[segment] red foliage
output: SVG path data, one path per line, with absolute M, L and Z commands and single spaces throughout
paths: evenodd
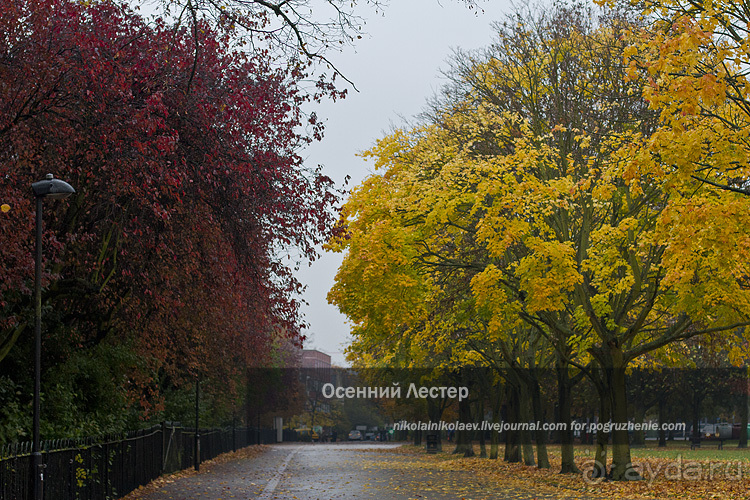
M 88 6 L 66 0 L 10 0 L 0 4 L 0 202 L 12 205 L 11 212 L 0 215 L 0 342 L 11 342 L 11 333 L 28 318 L 33 274 L 33 203 L 29 185 L 49 172 L 75 186 L 76 195 L 63 202 L 45 201 L 45 254 L 47 271 L 44 299 L 59 315 L 44 320 L 49 329 L 44 349 L 49 362 L 63 359 L 74 349 L 89 347 L 105 340 L 130 345 L 140 353 L 149 369 L 134 373 L 130 382 L 139 387 L 151 384 L 156 373 L 174 378 L 199 372 L 227 378 L 248 363 L 263 363 L 273 337 L 282 332 L 299 342 L 300 324 L 295 294 L 300 286 L 280 260 L 291 249 L 312 258 L 315 245 L 325 239 L 332 225 L 331 208 L 336 199 L 331 180 L 303 166 L 297 149 L 321 134 L 321 124 L 301 114 L 300 105 L 312 97 L 299 89 L 303 73 L 274 68 L 264 55 L 235 52 L 207 26 L 190 29 L 145 22 L 126 7 L 101 1 Z M 321 92 L 335 94 L 332 88 L 323 85 Z

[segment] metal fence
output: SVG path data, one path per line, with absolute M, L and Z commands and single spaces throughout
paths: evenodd
M 195 454 L 195 429 L 182 427 L 173 423 L 164 423 L 154 427 L 116 436 L 75 440 L 55 440 L 42 443 L 42 459 L 45 466 L 43 488 L 45 500 L 112 500 L 120 498 L 163 474 L 193 467 Z M 19 443 L 0 448 L 0 500 L 30 500 L 32 496 L 31 457 L 31 443 Z M 199 449 L 201 463 L 224 453 L 254 444 L 270 444 L 276 442 L 276 430 L 248 428 L 199 429 L 200 442 Z

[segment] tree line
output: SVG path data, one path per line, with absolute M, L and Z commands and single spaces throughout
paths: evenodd
M 200 379 L 205 411 L 203 425 L 215 425 L 254 414 L 252 367 L 292 364 L 305 333 L 299 309 L 300 284 L 293 275 L 294 264 L 316 256 L 316 246 L 331 237 L 339 191 L 319 167 L 305 166 L 299 150 L 322 135 L 322 122 L 302 109 L 307 101 L 343 97 L 329 75 L 311 81 L 310 61 L 298 56 L 285 63 L 272 44 L 248 49 L 248 34 L 196 2 L 167 2 L 166 8 L 180 7 L 190 15 L 164 15 L 147 20 L 126 4 L 111 1 L 27 0 L 2 2 L 0 16 L 0 201 L 9 208 L 0 218 L 0 442 L 29 439 L 33 365 L 34 201 L 30 186 L 49 172 L 71 184 L 77 192 L 66 201 L 45 203 L 43 284 L 42 435 L 44 439 L 93 435 L 130 429 L 163 419 L 190 422 L 195 382 Z M 242 18 L 262 32 L 264 11 L 255 3 Z
M 489 368 L 497 374 L 465 382 L 500 387 L 514 421 L 543 420 L 541 373 L 555 373 L 558 420 L 570 424 L 572 399 L 582 378 L 595 389 L 599 421 L 627 422 L 632 413 L 627 394 L 629 370 L 695 366 L 695 350 L 720 353 L 726 367 L 747 361 L 749 212 L 746 110 L 746 33 L 741 28 L 744 13 L 727 3 L 673 2 L 621 5 L 553 4 L 542 9 L 519 11 L 495 25 L 497 37 L 484 51 L 454 53 L 445 76 L 449 81 L 416 124 L 396 129 L 363 154 L 379 171 L 352 190 L 339 222 L 344 231 L 329 243 L 330 250 L 346 252 L 328 299 L 352 320 L 354 341 L 348 353 L 356 367 L 429 368 L 435 377 L 471 377 L 469 367 Z M 635 480 L 627 429 L 596 435 L 595 475 Z M 562 472 L 576 472 L 572 432 L 562 433 Z M 506 446 L 506 459 L 519 460 L 532 444 L 529 439 Z M 548 466 L 543 434 L 536 434 L 539 466 Z M 457 409 L 460 420 L 472 418 L 467 401 Z

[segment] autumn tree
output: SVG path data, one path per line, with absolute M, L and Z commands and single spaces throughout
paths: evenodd
M 723 275 L 727 291 L 696 289 L 697 294 L 710 293 L 713 300 L 723 300 L 717 295 L 740 294 L 746 289 L 748 240 L 746 236 L 748 201 L 748 120 L 750 113 L 747 81 L 749 12 L 742 3 L 666 0 L 630 3 L 631 7 L 649 21 L 628 34 L 630 44 L 623 62 L 629 66 L 629 76 L 645 71 L 649 76 L 641 92 L 654 111 L 659 112 L 660 126 L 649 143 L 648 152 L 639 156 L 630 169 L 632 177 L 651 176 L 666 179 L 672 188 L 674 201 L 665 213 L 670 222 L 670 230 L 661 234 L 669 250 L 668 255 L 679 271 L 669 277 L 686 290 L 702 281 L 707 273 L 722 273 L 721 269 L 732 269 Z M 747 360 L 748 338 L 741 330 L 726 347 L 726 355 L 733 364 L 740 365 Z
M 619 62 L 627 50 L 624 34 L 635 26 L 623 16 L 610 14 L 610 21 L 593 30 L 578 22 L 537 31 L 549 35 L 558 50 L 553 58 L 533 57 L 534 48 L 545 44 L 522 42 L 498 52 L 497 60 L 509 62 L 478 80 L 478 94 L 489 94 L 490 109 L 528 103 L 518 123 L 505 125 L 506 133 L 516 131 L 513 153 L 505 155 L 502 163 L 487 170 L 486 181 L 480 183 L 478 199 L 484 218 L 479 230 L 497 261 L 488 267 L 503 295 L 521 303 L 520 316 L 548 334 L 561 352 L 573 346 L 594 358 L 595 370 L 574 362 L 592 376 L 599 390 L 604 421 L 610 413 L 615 422 L 627 422 L 627 402 L 625 396 L 625 369 L 644 354 L 689 337 L 744 324 L 745 314 L 732 314 L 734 299 L 698 300 L 693 290 L 675 286 L 669 278 L 673 272 L 670 249 L 663 246 L 658 236 L 672 229 L 668 219 L 658 218 L 670 204 L 670 188 L 648 176 L 633 182 L 628 169 L 646 149 L 657 124 L 638 93 L 639 74 L 631 74 L 628 81 Z M 632 478 L 627 433 L 615 430 L 612 475 L 616 479 Z M 735 282 L 705 274 L 699 286 L 731 293 L 738 288 Z M 514 59 L 519 52 L 537 64 L 517 71 Z M 603 444 L 601 440 L 598 461 L 604 463 Z M 484 287 L 493 279 L 480 279 L 476 283 Z
M 629 33 L 630 44 L 623 62 L 629 66 L 629 77 L 640 71 L 647 71 L 650 77 L 643 85 L 643 96 L 660 116 L 661 128 L 654 138 L 651 151 L 659 157 L 640 167 L 645 173 L 660 161 L 667 167 L 655 172 L 660 175 L 672 175 L 675 182 L 699 181 L 732 191 L 749 194 L 744 185 L 747 165 L 742 161 L 747 143 L 748 97 L 746 87 L 746 74 L 748 33 L 747 24 L 750 19 L 745 8 L 733 2 L 717 2 L 659 0 L 633 4 L 635 12 L 648 21 Z M 669 144 L 678 134 L 686 134 L 685 139 Z
M 560 387 L 570 387 L 565 378 L 571 366 L 588 375 L 598 388 L 601 419 L 624 423 L 629 419 L 624 372 L 648 353 L 661 352 L 682 340 L 747 324 L 744 305 L 749 297 L 741 285 L 743 269 L 735 258 L 720 262 L 717 253 L 676 253 L 674 213 L 683 202 L 663 177 L 633 173 L 643 158 L 654 160 L 648 148 L 660 123 L 639 90 L 649 74 L 630 71 L 621 62 L 629 49 L 626 35 L 638 25 L 621 13 L 609 12 L 598 21 L 587 8 L 557 6 L 548 17 L 519 18 L 499 27 L 499 43 L 485 54 L 460 56 L 454 84 L 429 115 L 432 121 L 409 132 L 397 131 L 384 139 L 369 153 L 386 172 L 366 183 L 388 188 L 387 201 L 370 199 L 378 208 L 378 223 L 409 236 L 398 246 L 399 270 L 413 273 L 427 285 L 418 290 L 433 298 L 461 288 L 465 314 L 442 319 L 440 330 L 461 332 L 448 340 L 486 337 L 500 347 L 505 342 L 531 343 L 530 330 L 544 337 L 559 358 Z M 355 274 L 338 283 L 333 296 L 368 312 L 360 317 L 369 323 L 391 315 L 393 310 L 372 311 L 365 296 L 358 295 Z M 611 476 L 615 479 L 637 479 L 631 463 L 627 430 L 615 429 Z M 390 282 L 378 292 L 378 303 L 397 299 L 402 287 Z M 607 435 L 601 434 L 597 452 L 598 474 L 605 474 Z M 349 227 L 359 228 L 364 201 L 357 201 L 356 209 L 344 214 Z M 377 267 L 355 261 L 359 255 L 350 253 L 343 266 L 368 265 L 375 280 L 382 276 Z M 747 229 L 726 241 L 726 251 L 737 252 Z M 461 328 L 469 317 L 484 324 L 484 328 Z M 715 201 L 734 214 L 733 198 Z M 365 238 L 377 245 L 377 236 L 369 232 Z M 359 244 L 358 234 L 350 233 L 352 245 Z M 568 463 L 572 463 L 572 447 L 567 445 Z M 712 226 L 704 228 L 708 236 L 718 230 Z M 690 259 L 691 274 L 681 259 Z M 425 309 L 406 308 L 407 315 Z
M 4 200 L 14 208 L 0 220 L 2 264 L 0 268 L 0 322 L 2 373 L 23 385 L 31 379 L 25 354 L 31 314 L 33 208 L 28 186 L 49 171 L 74 185 L 77 193 L 66 204 L 48 204 L 45 239 L 46 258 L 43 301 L 45 313 L 45 377 L 71 369 L 73 381 L 90 377 L 70 364 L 81 356 L 96 360 L 102 352 L 121 353 L 115 372 L 106 377 L 129 405 L 159 412 L 162 389 L 192 382 L 198 374 L 217 384 L 216 398 L 242 393 L 245 365 L 270 363 L 269 353 L 285 342 L 299 344 L 302 336 L 296 293 L 300 290 L 286 259 L 314 258 L 315 246 L 329 237 L 335 193 L 330 179 L 303 165 L 298 149 L 321 136 L 321 123 L 300 111 L 304 101 L 336 93 L 329 85 L 312 94 L 298 88 L 304 74 L 297 69 L 279 69 L 265 54 L 234 51 L 227 37 L 200 23 L 196 32 L 158 20 L 149 24 L 126 7 L 110 2 L 83 3 L 60 0 L 32 0 L 2 4 L 0 51 L 0 150 Z M 78 400 L 83 415 L 90 402 Z
M 747 94 L 748 32 L 748 11 L 737 2 L 667 1 L 632 2 L 633 11 L 642 16 L 644 22 L 626 33 L 629 45 L 625 51 L 623 63 L 628 66 L 627 79 L 646 74 L 639 92 L 659 118 L 659 126 L 642 152 L 634 156 L 627 168 L 629 178 L 655 177 L 667 183 L 672 199 L 663 216 L 670 230 L 659 233 L 667 249 L 665 256 L 673 263 L 669 279 L 684 290 L 693 289 L 697 295 L 711 294 L 713 300 L 734 300 L 729 294 L 743 294 L 746 287 L 747 240 L 746 236 L 748 200 L 748 137 L 749 99 Z M 733 363 L 738 364 L 746 358 L 748 339 L 741 335 L 729 353 Z M 701 284 L 708 273 L 722 273 L 726 291 L 702 288 Z

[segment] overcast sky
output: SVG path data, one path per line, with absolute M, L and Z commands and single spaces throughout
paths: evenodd
M 329 55 L 332 61 L 356 85 L 359 92 L 350 89 L 348 98 L 334 103 L 326 103 L 316 108 L 318 115 L 326 120 L 325 138 L 312 146 L 304 154 L 309 165 L 322 164 L 324 172 L 341 186 L 346 175 L 352 176 L 348 188 L 356 186 L 373 171 L 372 166 L 355 155 L 366 150 L 395 126 L 403 124 L 403 119 L 411 119 L 422 111 L 427 101 L 442 86 L 441 69 L 446 69 L 446 62 L 455 48 L 470 50 L 486 47 L 493 41 L 492 22 L 502 20 L 513 10 L 510 1 L 478 1 L 479 9 L 469 10 L 461 0 L 391 0 L 391 5 L 385 8 L 383 16 L 367 16 L 366 35 L 353 49 Z M 304 298 L 310 304 L 302 309 L 310 326 L 305 346 L 331 354 L 334 364 L 345 366 L 344 350 L 350 339 L 350 327 L 345 317 L 325 301 L 342 258 L 342 254 L 325 254 L 310 267 L 303 266 L 297 277 L 308 287 Z

